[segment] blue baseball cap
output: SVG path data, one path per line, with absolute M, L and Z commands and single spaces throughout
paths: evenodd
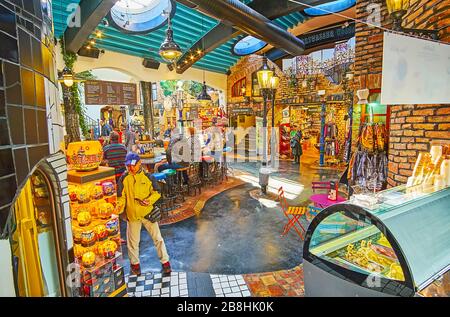
M 129 166 L 130 165 L 136 165 L 140 160 L 140 156 L 138 154 L 134 153 L 128 153 L 125 160 L 125 165 Z

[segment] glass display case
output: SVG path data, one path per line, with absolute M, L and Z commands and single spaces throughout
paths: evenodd
M 325 209 L 313 220 L 306 233 L 303 254 L 304 258 L 305 296 L 449 296 L 450 244 L 450 187 L 433 192 L 419 191 L 401 186 L 381 192 L 378 196 L 378 203 L 373 210 L 350 204 L 336 204 Z

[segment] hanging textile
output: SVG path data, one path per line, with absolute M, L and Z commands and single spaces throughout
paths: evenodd
M 386 186 L 388 171 L 388 161 L 386 151 L 386 129 L 384 124 L 376 124 L 368 123 L 362 126 L 358 143 L 358 149 L 352 156 L 349 163 L 348 178 L 354 184 L 373 191 L 377 191 L 382 189 Z

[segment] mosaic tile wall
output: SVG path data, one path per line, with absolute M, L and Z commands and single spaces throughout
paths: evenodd
M 57 89 L 55 82 L 54 38 L 52 32 L 52 18 L 40 0 L 0 0 L 0 152 L 0 237 L 5 238 L 7 233 L 6 223 L 11 205 L 18 188 L 24 183 L 35 164 L 50 153 L 48 127 L 51 116 L 46 113 L 51 106 L 54 113 L 58 113 L 56 104 L 57 98 Z

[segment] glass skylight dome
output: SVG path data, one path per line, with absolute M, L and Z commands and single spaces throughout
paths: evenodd
M 168 16 L 162 13 L 169 11 L 172 17 L 175 12 L 175 4 L 173 0 L 119 0 L 110 11 L 108 15 L 108 19 L 112 26 L 126 33 L 136 33 L 140 34 L 144 33 L 148 33 L 160 27 L 166 23 Z
M 304 13 L 310 16 L 319 16 L 326 15 L 331 13 L 335 13 L 343 11 L 355 5 L 356 1 L 357 0 L 337 0 L 335 1 L 319 5 L 312 8 L 310 8 L 304 9 Z
M 265 47 L 267 43 L 263 41 L 252 36 L 246 36 L 240 40 L 235 43 L 232 49 L 232 52 L 236 55 L 242 56 L 252 54 L 260 50 Z

